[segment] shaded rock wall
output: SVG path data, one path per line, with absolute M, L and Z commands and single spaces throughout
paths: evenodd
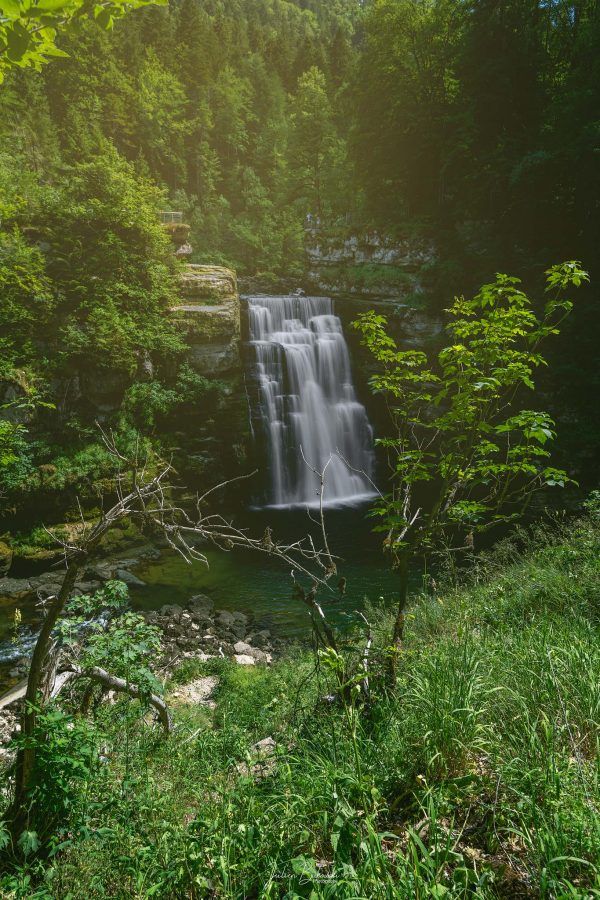
M 307 232 L 306 244 L 307 274 L 310 285 L 321 293 L 332 294 L 350 294 L 375 297 L 393 297 L 417 304 L 425 291 L 424 276 L 426 269 L 436 260 L 436 250 L 432 241 L 422 238 L 393 239 L 374 233 L 341 237 L 313 230 Z
M 235 273 L 228 268 L 195 264 L 188 264 L 180 277 L 180 291 L 181 301 L 173 311 L 181 319 L 185 339 L 189 346 L 188 361 L 197 372 L 206 376 L 221 376 L 240 369 L 240 301 Z
M 195 422 L 183 421 L 179 423 L 181 446 L 179 467 L 188 485 L 195 487 L 199 484 L 215 483 L 247 473 L 250 439 L 247 400 L 244 386 L 241 347 L 240 297 L 235 272 L 227 268 L 209 265 L 187 264 L 180 276 L 180 302 L 171 312 L 179 321 L 184 339 L 189 347 L 185 359 L 197 373 L 205 377 L 218 379 L 225 388 L 217 407 L 207 415 L 200 410 Z

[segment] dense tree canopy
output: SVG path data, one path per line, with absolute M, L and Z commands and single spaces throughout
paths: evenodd
M 151 359 L 161 399 L 174 385 L 161 382 L 166 357 L 176 358 L 169 377 L 176 378 L 178 338 L 163 316 L 172 299 L 174 261 L 156 220 L 160 208 L 182 210 L 190 227 L 194 261 L 230 264 L 243 275 L 303 277 L 306 215 L 321 219 L 321 231 L 336 238 L 375 229 L 390 235 L 423 234 L 438 246 L 425 303 L 443 309 L 453 292 L 473 289 L 499 270 L 516 272 L 535 290 L 550 260 L 579 258 L 591 271 L 592 285 L 599 283 L 593 268 L 600 222 L 599 89 L 600 8 L 596 0 L 509 0 L 500 4 L 489 0 L 173 0 L 167 5 L 148 5 L 117 21 L 111 30 L 86 15 L 51 37 L 61 54 L 38 72 L 12 64 L 0 89 L 0 181 L 2 185 L 0 243 L 0 325 L 3 372 L 41 390 L 53 378 L 68 379 L 77 371 L 117 370 L 134 386 L 144 360 Z M 559 378 L 543 386 L 571 409 L 574 397 L 583 398 L 579 416 L 594 443 L 600 424 L 587 411 L 588 399 L 598 385 L 594 356 L 600 318 L 591 287 L 565 331 L 554 359 Z
M 247 271 L 300 271 L 302 264 L 302 223 L 307 211 L 318 202 L 329 218 L 344 213 L 347 196 L 336 167 L 344 157 L 344 142 L 349 124 L 336 101 L 347 82 L 355 53 L 352 42 L 358 5 L 350 0 L 342 0 L 334 5 L 294 3 L 289 0 L 204 0 L 177 0 L 164 9 L 147 9 L 129 17 L 108 34 L 94 23 L 81 23 L 76 36 L 64 34 L 59 45 L 68 56 L 56 60 L 38 76 L 11 75 L 0 97 L 0 111 L 4 141 L 21 148 L 25 167 L 44 168 L 45 178 L 55 178 L 61 167 L 95 155 L 106 139 L 139 171 L 167 188 L 176 207 L 184 209 L 192 227 L 192 244 L 201 259 L 227 262 Z M 298 120 L 298 103 L 308 103 L 308 73 L 325 98 L 318 111 L 320 122 Z M 315 195 L 315 165 L 302 162 L 312 143 L 324 141 L 317 154 L 318 200 Z

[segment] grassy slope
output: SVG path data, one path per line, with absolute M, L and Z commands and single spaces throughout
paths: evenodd
M 125 728 L 119 704 L 102 714 L 113 735 L 106 741 L 109 763 L 99 768 L 92 783 L 77 795 L 73 818 L 86 826 L 69 833 L 64 850 L 45 868 L 38 894 L 14 882 L 15 896 L 72 898 L 131 897 L 307 897 L 322 898 L 530 897 L 567 898 L 600 896 L 599 724 L 600 720 L 600 515 L 592 513 L 586 520 L 504 545 L 478 567 L 471 585 L 415 604 L 396 697 L 378 699 L 368 720 L 318 700 L 332 688 L 326 669 L 301 650 L 267 670 L 216 666 L 221 679 L 215 712 L 180 709 L 178 734 L 166 744 L 133 716 Z M 276 772 L 258 782 L 238 770 L 253 742 L 272 734 L 279 744 Z M 386 622 L 378 612 L 378 637 L 384 642 Z M 179 680 L 199 674 L 189 666 Z

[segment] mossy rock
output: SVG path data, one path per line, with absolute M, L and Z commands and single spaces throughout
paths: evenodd
M 141 533 L 139 528 L 133 521 L 126 521 L 119 527 L 115 527 L 105 534 L 100 543 L 100 546 L 103 551 L 112 553 L 139 541 L 141 537 Z
M 13 551 L 11 547 L 3 541 L 0 541 L 0 577 L 3 577 L 7 575 L 11 567 L 13 556 Z

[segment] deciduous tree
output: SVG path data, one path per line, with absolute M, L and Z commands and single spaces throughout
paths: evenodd
M 394 432 L 378 442 L 387 452 L 390 466 L 390 487 L 371 512 L 378 521 L 376 529 L 384 534 L 384 547 L 399 575 L 398 604 L 392 643 L 397 652 L 403 639 L 410 562 L 416 557 L 429 554 L 451 539 L 454 546 L 472 549 L 474 534 L 522 516 L 536 491 L 546 486 L 562 486 L 569 481 L 568 475 L 550 465 L 548 445 L 555 436 L 553 420 L 545 412 L 535 411 L 523 404 L 522 391 L 534 392 L 534 372 L 546 362 L 539 348 L 545 338 L 559 333 L 559 325 L 570 312 L 573 304 L 562 296 L 567 287 L 578 287 L 589 278 L 577 262 L 569 262 L 547 270 L 547 290 L 550 295 L 539 317 L 517 279 L 499 274 L 494 282 L 483 286 L 473 299 L 457 297 L 449 311 L 449 343 L 432 362 L 422 350 L 400 350 L 386 331 L 386 318 L 373 312 L 364 313 L 355 324 L 379 368 L 371 380 L 373 390 L 386 396 Z

